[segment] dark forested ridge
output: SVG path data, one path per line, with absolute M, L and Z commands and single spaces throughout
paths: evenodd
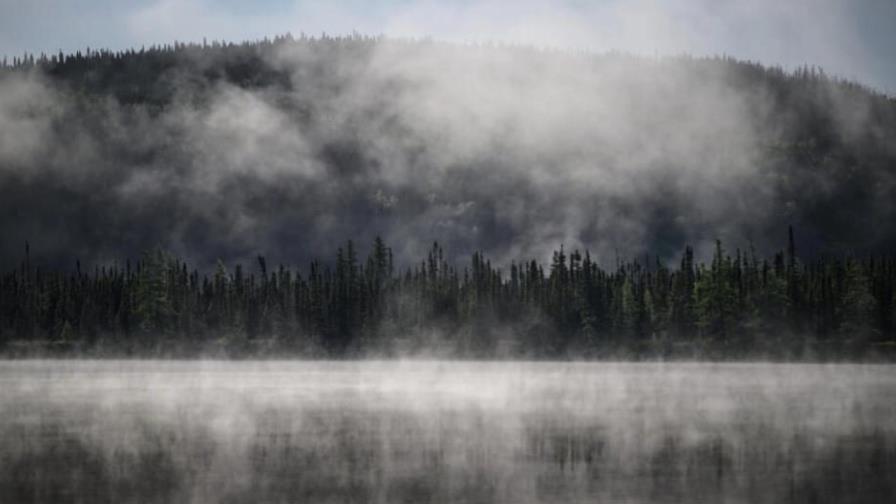
M 896 240 L 896 100 L 809 66 L 791 72 L 727 58 L 654 58 L 359 37 L 284 37 L 256 42 L 185 44 L 129 50 L 15 57 L 0 64 L 0 267 L 0 341 L 7 354 L 74 352 L 143 355 L 287 355 L 328 356 L 421 354 L 485 357 L 703 357 L 857 358 L 889 354 L 894 340 L 894 254 Z M 793 223 L 800 231 L 784 253 L 778 253 L 782 223 Z M 332 261 L 315 261 L 351 238 Z M 270 265 L 310 263 L 310 269 L 296 271 Z M 21 264 L 21 244 L 28 241 L 33 251 Z M 149 250 L 138 263 L 115 262 Z M 357 244 L 376 244 L 364 258 Z
M 896 100 L 810 67 L 789 71 L 726 58 L 652 58 L 355 37 L 285 37 L 249 43 L 178 44 L 117 52 L 90 50 L 73 54 L 15 56 L 0 66 L 0 265 L 10 269 L 21 257 L 21 242 L 30 241 L 45 266 L 61 267 L 76 257 L 91 268 L 159 245 L 205 271 L 219 258 L 230 264 L 266 253 L 272 262 L 301 263 L 330 253 L 331 244 L 353 239 L 365 244 L 382 235 L 404 262 L 425 255 L 435 237 L 458 262 L 477 249 L 505 265 L 517 257 L 547 258 L 557 242 L 604 257 L 654 255 L 674 261 L 688 243 L 702 261 L 711 258 L 716 236 L 733 248 L 753 245 L 763 257 L 777 249 L 782 221 L 800 229 L 797 244 L 805 257 L 890 254 L 896 243 Z
M 329 357 L 419 355 L 486 358 L 503 357 L 550 358 L 754 358 L 846 360 L 893 357 L 896 346 L 896 258 L 827 258 L 804 262 L 797 257 L 792 235 L 786 250 L 761 260 L 752 251 L 728 253 L 718 241 L 711 262 L 697 263 L 688 247 L 676 269 L 652 260 L 621 262 L 611 272 L 598 267 L 589 253 L 559 249 L 547 266 L 534 261 L 514 262 L 503 272 L 478 252 L 461 269 L 447 262 L 437 243 L 419 263 L 403 268 L 396 265 L 391 249 L 378 238 L 365 258 L 351 241 L 338 250 L 332 262 L 313 261 L 304 273 L 270 265 L 260 256 L 253 265 L 228 269 L 221 263 L 212 275 L 203 275 L 160 249 L 147 252 L 139 262 L 87 271 L 46 271 L 32 267 L 30 253 L 20 267 L 3 275 L 0 285 L 0 344 L 5 355 L 218 356 L 284 356 Z

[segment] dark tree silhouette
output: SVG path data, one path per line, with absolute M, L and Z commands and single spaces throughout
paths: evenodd
M 831 257 L 803 263 L 795 254 L 791 230 L 787 250 L 768 261 L 737 251 L 732 258 L 718 241 L 710 264 L 696 264 L 691 248 L 684 249 L 679 267 L 673 270 L 660 263 L 621 262 L 610 272 L 599 267 L 588 252 L 556 250 L 547 273 L 534 261 L 511 264 L 509 278 L 478 251 L 461 271 L 444 259 L 441 247 L 436 242 L 423 260 L 396 275 L 389 247 L 378 237 L 365 258 L 359 258 L 353 241 L 338 249 L 332 262 L 313 261 L 305 274 L 281 266 L 272 271 L 259 255 L 257 272 L 246 274 L 240 264 L 229 270 L 220 262 L 212 275 L 204 275 L 159 248 L 147 252 L 136 265 L 101 267 L 90 273 L 37 270 L 30 246 L 20 266 L 0 277 L 0 341 L 6 354 L 67 352 L 76 349 L 97 353 L 144 355 L 191 355 L 213 351 L 234 355 L 296 355 L 341 357 L 429 350 L 432 345 L 451 356 L 483 357 L 506 356 L 592 358 L 604 356 L 750 358 L 761 357 L 846 359 L 888 354 L 896 342 L 893 322 L 896 258 Z

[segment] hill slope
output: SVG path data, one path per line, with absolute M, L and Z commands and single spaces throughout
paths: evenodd
M 436 238 L 452 258 L 480 248 L 500 263 L 533 257 L 544 259 L 559 245 L 590 248 L 602 263 L 647 252 L 672 259 L 690 242 L 706 258 L 718 236 L 734 247 L 752 242 L 762 253 L 778 248 L 785 225 L 794 224 L 802 253 L 892 251 L 896 242 L 896 101 L 855 84 L 832 79 L 817 70 L 784 71 L 724 58 L 644 58 L 361 38 L 279 39 L 255 43 L 196 45 L 18 59 L 0 69 L 0 264 L 11 266 L 22 257 L 22 244 L 30 239 L 33 255 L 53 265 L 120 260 L 158 244 L 201 266 L 246 259 L 263 252 L 273 262 L 297 263 L 331 252 L 335 244 L 349 238 L 368 244 L 378 234 L 394 245 L 397 259 L 421 257 Z

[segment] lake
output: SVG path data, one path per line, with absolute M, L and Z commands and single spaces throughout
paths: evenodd
M 896 502 L 896 367 L 884 365 L 630 363 L 550 363 L 397 361 L 329 362 L 101 361 L 0 361 L 0 502 L 168 503 L 405 502 L 559 503 L 570 502 L 682 503 L 755 502 Z

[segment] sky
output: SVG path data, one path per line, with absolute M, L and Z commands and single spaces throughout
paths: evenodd
M 896 60 L 891 53 L 896 46 L 896 0 L 553 0 L 471 0 L 443 1 L 427 0 L 258 0 L 251 2 L 227 0 L 0 0 L 0 53 L 10 57 L 27 52 L 70 52 L 88 47 L 118 49 L 178 41 L 224 40 L 237 41 L 291 33 L 343 35 L 353 33 L 434 39 L 461 42 L 495 42 L 596 51 L 621 51 L 644 55 L 691 54 L 701 56 L 722 54 L 790 69 L 806 64 L 822 67 L 827 73 L 864 83 L 889 94 L 896 94 Z

